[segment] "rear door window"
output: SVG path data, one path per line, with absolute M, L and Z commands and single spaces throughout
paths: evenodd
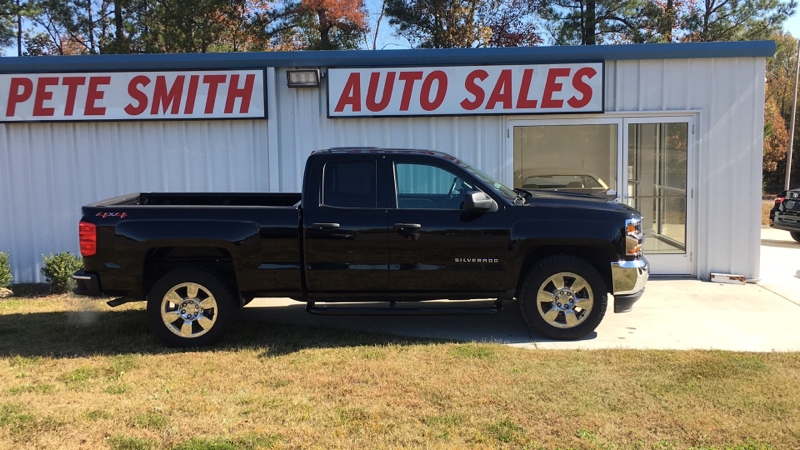
M 332 161 L 325 164 L 323 180 L 323 193 L 322 204 L 328 206 L 354 208 L 377 208 L 377 170 L 375 161 Z

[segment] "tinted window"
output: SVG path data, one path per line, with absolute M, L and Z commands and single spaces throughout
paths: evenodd
M 475 189 L 462 178 L 444 169 L 432 165 L 412 163 L 397 163 L 395 167 L 396 177 L 397 207 L 401 209 L 460 209 L 466 192 Z
M 366 208 L 377 208 L 377 192 L 376 163 L 372 161 L 348 161 L 346 162 L 328 162 L 325 166 L 323 183 L 323 204 L 328 206 Z

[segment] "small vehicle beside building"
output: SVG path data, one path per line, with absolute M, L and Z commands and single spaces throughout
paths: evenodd
M 129 301 L 146 300 L 149 326 L 171 346 L 208 345 L 218 340 L 238 309 L 256 297 L 288 297 L 307 304 L 307 311 L 318 314 L 410 315 L 415 314 L 477 314 L 498 312 L 505 300 L 517 299 L 528 324 L 537 333 L 550 339 L 578 339 L 595 330 L 605 314 L 610 293 L 614 296 L 614 312 L 628 312 L 641 296 L 650 270 L 642 251 L 641 214 L 628 206 L 587 195 L 509 189 L 450 155 L 432 151 L 350 148 L 315 151 L 306 162 L 302 193 L 276 194 L 230 193 L 135 193 L 84 206 L 79 235 L 85 268 L 74 275 L 80 295 L 121 297 L 108 303 L 113 306 Z M 454 308 L 418 303 L 438 299 L 498 299 L 490 304 Z
M 770 213 L 770 227 L 790 232 L 791 237 L 796 241 L 800 243 L 800 188 L 782 192 L 776 197 L 774 205 Z

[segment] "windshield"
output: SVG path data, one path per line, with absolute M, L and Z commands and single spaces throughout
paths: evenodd
M 487 175 L 461 162 L 458 163 L 471 174 L 487 185 L 492 187 L 497 192 L 509 200 L 513 201 L 517 198 L 517 194 L 515 191 L 496 181 Z

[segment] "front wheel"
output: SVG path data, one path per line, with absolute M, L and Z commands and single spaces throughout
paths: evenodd
M 156 282 L 148 297 L 147 312 L 149 324 L 152 330 L 170 346 L 177 347 L 189 347 L 210 345 L 218 340 L 229 324 L 234 314 L 237 296 L 218 274 L 200 269 L 188 268 L 180 268 L 169 272 Z
M 795 241 L 800 243 L 800 232 L 790 232 L 791 237 L 795 240 Z
M 558 340 L 577 340 L 594 331 L 602 320 L 607 308 L 608 297 L 605 283 L 595 268 L 581 258 L 569 255 L 556 255 L 544 259 L 536 263 L 527 275 L 519 294 L 519 304 L 526 322 L 533 331 L 548 338 Z

